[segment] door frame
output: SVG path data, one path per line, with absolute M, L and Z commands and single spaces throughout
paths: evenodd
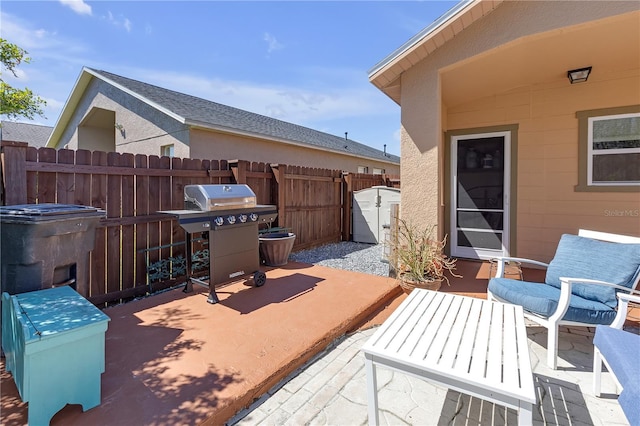
M 509 182 L 509 188 L 505 188 L 508 204 L 505 208 L 505 214 L 508 218 L 508 222 L 504 227 L 506 238 L 503 242 L 503 255 L 517 256 L 516 244 L 517 238 L 517 164 L 518 142 L 518 124 L 453 130 L 444 132 L 443 169 L 444 178 L 443 193 L 444 204 L 443 219 L 443 228 L 446 234 L 451 234 L 453 207 L 452 191 L 453 179 L 452 148 L 454 138 L 470 138 L 487 136 L 504 133 L 508 133 L 510 141 L 510 155 L 504 152 L 505 180 Z M 446 250 L 448 255 L 452 255 L 451 235 L 448 236 Z M 470 256 L 476 259 L 486 257 Z M 505 253 L 504 247 L 508 248 Z

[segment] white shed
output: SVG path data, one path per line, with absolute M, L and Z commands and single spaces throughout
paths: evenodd
M 354 191 L 353 196 L 352 222 L 353 238 L 353 242 L 359 242 L 376 244 L 384 241 L 385 235 L 385 228 L 388 228 L 390 224 L 390 214 L 391 204 L 400 204 L 400 189 L 383 186 L 376 186 L 358 191 Z

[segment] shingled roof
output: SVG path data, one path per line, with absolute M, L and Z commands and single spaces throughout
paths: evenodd
M 49 126 L 7 121 L 2 121 L 0 129 L 0 138 L 2 141 L 21 142 L 25 142 L 36 148 L 45 146 L 49 137 L 53 131 L 53 127 Z
M 190 95 L 167 89 L 100 70 L 89 68 L 83 68 L 90 74 L 126 91 L 155 107 L 170 113 L 188 125 L 216 129 L 229 132 L 247 133 L 279 141 L 306 145 L 343 154 L 350 155 L 399 164 L 400 158 L 358 142 L 273 118 L 232 107 Z

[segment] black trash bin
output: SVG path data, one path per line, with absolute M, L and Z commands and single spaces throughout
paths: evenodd
M 105 217 L 105 212 L 93 207 L 77 205 L 43 203 L 6 206 L 0 206 L 0 281 L 1 291 L 15 294 L 64 285 L 69 285 L 84 296 L 88 296 L 89 262 L 89 253 L 94 248 L 95 238 L 95 229 L 101 218 Z

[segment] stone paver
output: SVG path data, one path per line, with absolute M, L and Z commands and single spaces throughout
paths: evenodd
M 231 419 L 227 424 L 232 426 L 275 425 L 367 425 L 367 401 L 364 359 L 360 349 L 376 329 L 372 328 L 343 338 L 254 404 Z M 602 392 L 609 397 L 597 398 L 592 393 L 593 329 L 562 328 L 560 336 L 560 354 L 557 371 L 546 367 L 546 329 L 528 323 L 529 344 L 539 409 L 534 410 L 534 425 L 626 425 L 627 421 L 615 398 L 610 396 L 615 393 L 615 385 L 609 374 L 604 373 L 602 379 Z M 517 423 L 517 412 L 494 404 L 434 385 L 417 378 L 378 366 L 380 421 L 381 425 L 438 425 L 453 424 L 500 425 Z

